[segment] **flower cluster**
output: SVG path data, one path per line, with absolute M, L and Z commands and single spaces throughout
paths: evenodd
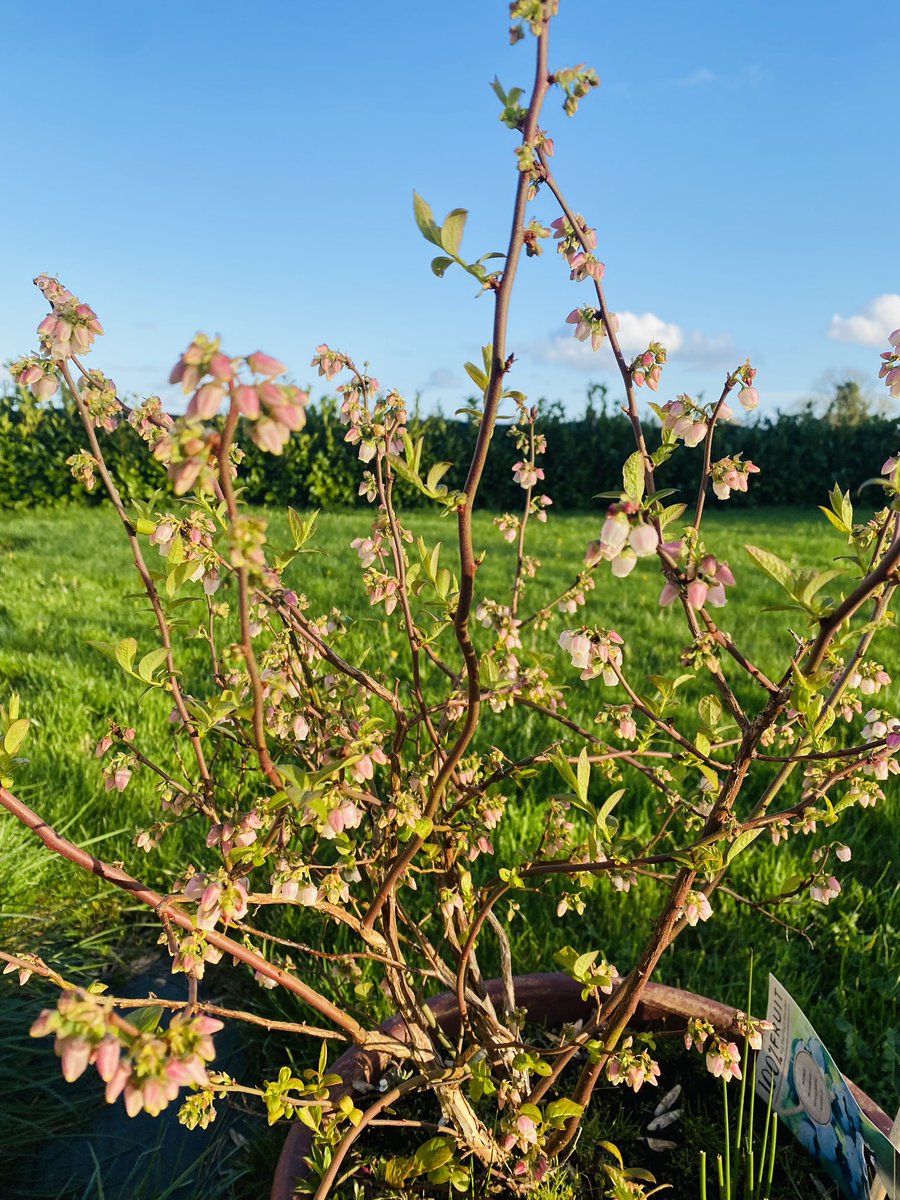
M 890 334 L 888 340 L 892 350 L 881 353 L 882 363 L 879 373 L 879 378 L 883 379 L 892 398 L 900 398 L 900 328 Z
M 9 365 L 10 374 L 19 386 L 29 388 L 33 396 L 39 400 L 48 400 L 59 390 L 59 383 L 54 362 L 50 359 L 33 356 L 25 356 Z
M 620 578 L 626 577 L 633 570 L 638 558 L 653 556 L 661 542 L 656 527 L 648 522 L 639 505 L 629 499 L 610 505 L 598 540 L 589 544 L 584 560 L 586 566 L 592 567 L 605 560 L 610 561 L 613 575 Z
M 217 477 L 217 455 L 221 442 L 221 437 L 217 430 L 179 421 L 174 424 L 171 432 L 163 435 L 154 448 L 154 458 L 166 465 L 168 475 L 176 495 L 184 495 L 194 487 L 199 491 L 212 491 Z
M 692 890 L 688 893 L 680 914 L 689 926 L 695 926 L 700 922 L 705 922 L 709 920 L 713 911 L 708 897 L 701 891 Z
M 751 460 L 743 461 L 739 453 L 733 457 L 725 457 L 712 464 L 711 470 L 713 491 L 718 499 L 723 501 L 729 499 L 732 491 L 741 492 L 747 492 L 749 475 L 759 472 L 759 468 Z
M 542 468 L 536 467 L 533 463 L 520 461 L 514 464 L 512 469 L 515 482 L 524 489 L 531 489 L 540 481 L 544 479 L 545 472 Z
M 550 229 L 545 227 L 536 219 L 532 219 L 523 231 L 523 239 L 527 257 L 535 257 L 541 255 L 543 251 L 540 241 L 550 236 Z
M 185 394 L 192 393 L 183 422 L 179 422 L 173 434 L 164 436 L 156 447 L 155 457 L 169 464 L 169 473 L 180 495 L 193 486 L 202 470 L 204 446 L 210 439 L 198 430 L 198 423 L 214 418 L 227 400 L 232 410 L 250 423 L 250 437 L 260 449 L 277 455 L 281 453 L 291 433 L 304 428 L 309 395 L 296 386 L 276 383 L 275 379 L 286 372 L 286 366 L 260 350 L 243 358 L 230 358 L 221 352 L 219 338 L 211 339 L 201 332 L 183 353 L 170 374 L 170 383 L 180 383 Z M 187 462 L 197 462 L 197 469 L 193 479 L 185 485 L 192 472 L 183 465 Z M 240 373 L 246 368 L 249 378 Z
M 565 257 L 571 268 L 575 259 L 585 253 L 591 254 L 597 247 L 597 237 L 596 230 L 588 227 L 581 213 L 576 213 L 577 231 L 565 216 L 556 219 L 551 224 L 554 239 L 558 240 L 557 252 Z
M 128 413 L 128 422 L 139 434 L 144 441 L 152 448 L 158 443 L 173 424 L 173 418 L 163 410 L 161 401 L 159 396 L 150 396 L 139 405 Z
M 54 278 L 46 275 L 39 275 L 33 281 L 51 305 L 51 311 L 38 326 L 38 333 L 44 353 L 50 358 L 59 360 L 88 353 L 96 336 L 101 335 L 105 332 L 92 308 L 75 297 Z
M 590 338 L 592 350 L 599 350 L 610 330 L 615 333 L 619 327 L 619 320 L 615 313 L 609 313 L 608 325 L 599 309 L 588 306 L 572 310 L 566 319 L 566 323 L 575 325 L 574 335 L 578 341 L 585 341 Z
M 684 1036 L 684 1043 L 687 1050 L 695 1048 L 702 1054 L 705 1050 L 707 1070 L 714 1076 L 723 1078 L 726 1083 L 733 1078 L 742 1078 L 740 1049 L 735 1042 L 726 1040 L 715 1032 L 713 1026 L 703 1018 L 690 1017 Z M 751 1046 L 757 1037 L 757 1031 L 767 1026 L 766 1022 L 753 1022 L 751 1026 L 747 1024 L 745 1014 L 739 1012 L 737 1016 L 739 1028 L 748 1028 L 752 1035 Z
M 675 401 L 670 401 L 656 410 L 662 421 L 663 431 L 672 434 L 674 438 L 682 440 L 686 446 L 693 447 L 702 442 L 706 436 L 709 426 L 707 411 L 697 404 L 687 394 L 680 394 Z M 734 414 L 724 404 L 719 407 L 719 419 L 726 420 Z
M 557 642 L 563 650 L 570 654 L 573 667 L 580 670 L 582 679 L 586 680 L 601 676 L 606 686 L 616 686 L 619 681 L 619 672 L 622 662 L 622 652 L 623 638 L 614 631 L 594 630 L 583 627 L 576 631 L 562 631 Z
M 220 872 L 216 877 L 208 877 L 201 873 L 193 874 L 183 888 L 186 899 L 199 901 L 195 918 L 196 928 L 205 931 L 213 930 L 220 921 L 226 926 L 233 922 L 242 920 L 247 912 L 248 887 L 243 879 L 231 879 L 225 872 Z M 209 845 L 222 840 L 225 832 L 220 826 L 218 836 L 214 836 L 214 825 Z
M 735 579 L 727 562 L 717 560 L 714 555 L 706 555 L 694 567 L 689 569 L 686 579 L 686 592 L 688 603 L 696 610 L 708 605 L 715 607 L 723 607 L 727 601 L 725 588 L 735 586 Z M 670 605 L 679 594 L 679 587 L 670 581 L 664 585 L 658 602 L 662 608 Z
M 65 459 L 66 464 L 70 469 L 74 478 L 82 484 L 89 493 L 96 487 L 96 470 L 99 464 L 96 458 L 89 451 L 83 450 Z
M 657 391 L 662 372 L 662 366 L 667 362 L 667 351 L 659 342 L 651 341 L 648 349 L 634 359 L 629 369 L 632 381 L 636 386 L 640 387 L 646 384 L 651 391 Z
M 19 386 L 28 388 L 37 400 L 49 400 L 58 390 L 57 366 L 59 362 L 88 352 L 96 336 L 103 334 L 103 329 L 92 308 L 81 302 L 55 278 L 40 274 L 33 280 L 51 306 L 51 311 L 40 323 L 37 330 L 41 347 L 41 353 L 22 357 L 9 365 L 10 374 Z
M 618 1049 L 607 1060 L 605 1069 L 607 1078 L 614 1086 L 625 1084 L 637 1093 L 645 1083 L 657 1086 L 660 1073 L 659 1065 L 651 1058 L 648 1051 L 636 1051 L 633 1047 L 633 1037 L 626 1037 Z
M 741 1052 L 736 1043 L 715 1035 L 706 1053 L 706 1063 L 708 1071 L 716 1078 L 720 1077 L 727 1083 L 733 1078 L 742 1079 L 741 1064 Z
M 176 1099 L 182 1086 L 205 1087 L 210 1082 L 205 1064 L 214 1058 L 215 1053 L 211 1035 L 223 1028 L 222 1022 L 201 1014 L 190 1018 L 178 1015 L 162 1030 L 143 1032 L 116 1017 L 112 1007 L 88 992 L 72 990 L 61 993 L 56 1010 L 43 1010 L 31 1028 L 31 1037 L 55 1034 L 55 1052 L 61 1059 L 64 1078 L 70 1082 L 77 1080 L 92 1063 L 106 1086 L 106 1101 L 111 1104 L 123 1093 L 126 1112 L 133 1117 L 143 1110 L 154 1117 Z
M 734 1022 L 735 1026 L 746 1039 L 748 1047 L 758 1052 L 762 1046 L 762 1033 L 774 1030 L 774 1024 L 766 1020 L 752 1017 L 742 1011 L 738 1010 L 735 1015 Z
M 95 428 L 101 428 L 110 433 L 117 428 L 122 406 L 118 398 L 114 382 L 106 377 L 102 371 L 94 369 L 88 372 L 81 386 L 81 397 Z
M 882 664 L 869 661 L 863 661 L 847 677 L 846 686 L 853 690 L 857 690 L 863 695 L 870 695 L 877 694 L 882 688 L 890 685 L 891 677 Z M 839 672 L 835 674 L 839 677 Z

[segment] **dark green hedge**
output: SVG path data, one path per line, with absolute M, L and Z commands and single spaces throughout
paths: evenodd
M 900 419 L 855 414 L 851 423 L 816 415 L 810 406 L 797 413 L 776 415 L 745 425 L 723 425 L 717 433 L 715 457 L 739 452 L 762 468 L 739 504 L 809 506 L 821 503 L 834 482 L 854 492 L 865 479 L 878 474 L 884 459 L 900 450 Z M 65 501 L 99 503 L 100 490 L 89 496 L 73 478 L 64 461 L 87 444 L 76 413 L 66 404 L 41 404 L 24 395 L 0 395 L 0 508 L 33 507 Z M 305 431 L 292 437 L 281 458 L 262 454 L 248 441 L 241 476 L 251 503 L 336 508 L 358 504 L 357 489 L 362 472 L 355 448 L 346 444 L 333 399 L 325 397 L 309 409 Z M 621 464 L 633 449 L 630 424 L 618 408 L 609 404 L 602 388 L 592 386 L 583 416 L 566 417 L 560 404 L 546 405 L 540 428 L 547 436 L 545 488 L 557 509 L 586 510 L 598 507 L 593 495 L 619 487 Z M 436 415 L 411 420 L 411 432 L 425 437 L 424 462 L 449 461 L 456 464 L 445 480 L 450 487 L 462 487 L 465 468 L 478 430 L 472 422 Z M 167 486 L 164 471 L 150 456 L 142 440 L 125 424 L 113 434 L 100 434 L 112 472 L 130 494 L 143 495 Z M 498 428 L 481 487 L 480 504 L 493 511 L 519 507 L 522 491 L 512 480 L 511 466 L 518 456 L 503 426 Z M 677 488 L 692 497 L 701 450 L 676 455 L 660 472 L 660 486 Z M 403 484 L 401 497 L 408 505 L 422 501 Z M 648 431 L 652 448 L 656 434 Z

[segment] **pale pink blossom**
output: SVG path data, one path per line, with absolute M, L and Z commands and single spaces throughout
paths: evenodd
M 712 908 L 707 896 L 702 891 L 690 891 L 687 896 L 683 907 L 682 914 L 687 924 L 693 927 L 700 922 L 706 922 L 712 915 Z
M 273 378 L 286 372 L 286 366 L 276 359 L 264 353 L 258 351 L 247 357 L 247 363 L 253 373 L 264 377 Z
M 638 557 L 647 557 L 654 554 L 660 541 L 658 533 L 655 527 L 648 523 L 638 523 L 632 527 L 628 536 L 628 543 Z
M 836 877 L 832 876 L 826 879 L 821 879 L 814 883 L 810 888 L 810 896 L 815 901 L 826 905 L 839 894 L 841 890 L 841 886 Z
M 734 1078 L 738 1079 L 742 1077 L 740 1066 L 741 1055 L 737 1044 L 733 1042 L 726 1043 L 722 1040 L 717 1038 L 706 1055 L 706 1062 L 707 1068 L 713 1076 L 722 1078 L 727 1082 Z
M 755 387 L 750 386 L 748 387 L 743 387 L 738 395 L 738 399 L 743 408 L 747 411 L 751 411 L 757 408 L 759 403 L 759 395 Z
M 618 578 L 624 578 L 628 576 L 636 565 L 638 556 L 634 549 L 626 547 L 613 558 L 611 562 L 611 571 L 613 575 Z

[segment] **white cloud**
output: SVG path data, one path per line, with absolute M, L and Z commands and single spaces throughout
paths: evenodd
M 829 338 L 837 341 L 857 343 L 866 346 L 884 346 L 890 333 L 900 327 L 900 294 L 890 293 L 876 297 L 864 306 L 862 313 L 845 318 L 836 313 L 832 318 L 828 332 Z
M 464 381 L 450 369 L 442 367 L 432 370 L 420 389 L 425 390 L 433 388 L 441 389 L 460 388 L 464 386 Z
M 685 344 L 677 356 L 679 362 L 712 367 L 724 366 L 728 367 L 740 365 L 735 361 L 737 354 L 732 335 L 727 332 L 714 335 L 708 335 L 698 330 L 693 330 L 688 334 Z
M 589 372 L 611 365 L 612 361 L 605 346 L 598 354 L 592 351 L 590 344 L 577 341 L 571 334 L 565 335 L 560 334 L 552 338 L 535 343 L 529 349 L 529 353 L 540 362 L 568 365 Z
M 683 343 L 683 333 L 678 325 L 666 322 L 652 313 L 637 314 L 625 311 L 618 313 L 619 322 L 618 339 L 623 351 L 634 353 L 646 349 L 650 341 L 660 341 L 670 353 L 678 351 Z
M 721 78 L 708 68 L 702 67 L 693 72 L 691 75 L 679 80 L 680 86 L 691 87 L 719 82 Z
M 746 87 L 757 87 L 762 81 L 762 73 L 760 67 L 756 64 L 751 63 L 745 65 L 738 72 L 723 76 L 705 67 L 700 67 L 687 76 L 677 80 L 678 86 L 691 88 L 712 86 L 725 88 L 731 91 L 737 91 Z

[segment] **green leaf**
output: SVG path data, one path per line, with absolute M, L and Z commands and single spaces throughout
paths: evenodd
M 415 834 L 424 841 L 429 837 L 433 829 L 433 821 L 425 815 L 414 822 L 413 826 Z
M 388 1160 L 384 1168 L 384 1181 L 390 1187 L 400 1189 L 409 1177 L 413 1164 L 412 1159 L 399 1157 Z
M 738 836 L 729 848 L 725 860 L 725 865 L 729 864 L 763 832 L 763 825 L 752 829 L 746 830 Z
M 700 718 L 703 723 L 709 730 L 714 731 L 718 726 L 722 716 L 722 706 L 716 695 L 710 694 L 703 697 L 699 703 L 698 708 Z
M 578 789 L 578 782 L 570 764 L 568 762 L 565 753 L 560 747 L 550 760 L 551 764 L 562 778 L 572 789 L 577 795 Z
M 683 502 L 664 507 L 659 517 L 661 529 L 664 528 L 682 516 L 687 506 Z
M 836 515 L 830 510 L 823 506 L 819 506 L 819 511 L 821 511 L 833 526 L 839 531 L 844 534 L 849 535 L 850 531 L 841 518 Z
M 132 668 L 133 661 L 137 651 L 137 641 L 133 638 L 125 638 L 118 642 L 115 648 L 115 656 L 116 660 L 123 669 L 130 672 Z
M 453 265 L 454 259 L 446 256 L 436 256 L 431 263 L 431 270 L 437 277 L 442 278 L 449 267 Z
M 624 1161 L 620 1152 L 616 1145 L 608 1141 L 602 1140 L 597 1143 L 615 1158 L 619 1164 L 621 1169 L 624 1165 Z
M 427 1173 L 438 1169 L 450 1161 L 453 1157 L 453 1147 L 447 1137 L 438 1136 L 430 1139 L 416 1150 L 414 1156 L 414 1162 L 419 1173 Z
M 484 678 L 485 682 L 489 688 L 493 687 L 499 680 L 500 676 L 496 662 L 490 653 L 486 653 L 480 660 L 479 668 Z
M 599 955 L 599 951 L 595 950 L 580 954 L 572 965 L 571 972 L 575 979 L 580 981 L 586 978 L 588 972 Z
M 156 1030 L 163 1015 L 162 1007 L 154 1005 L 141 1009 L 135 1010 L 129 1013 L 128 1020 L 142 1032 L 151 1033 Z
M 840 567 L 812 573 L 805 582 L 797 597 L 800 603 L 807 607 L 811 606 L 813 598 L 827 583 L 845 573 Z
M 417 226 L 425 239 L 435 245 L 441 248 L 440 231 L 434 219 L 431 207 L 425 200 L 414 191 L 414 215 Z
M 577 783 L 577 794 L 579 798 L 583 803 L 587 803 L 591 772 L 591 766 L 588 757 L 587 748 L 583 747 L 578 758 L 576 779 Z
M 294 508 L 288 507 L 288 519 L 292 537 L 294 550 L 299 550 L 310 538 L 314 532 L 320 510 L 314 510 L 305 520 Z
M 440 462 L 433 465 L 429 471 L 426 480 L 426 490 L 433 493 L 435 492 L 441 480 L 453 464 L 449 462 Z
M 458 208 L 451 211 L 447 216 L 440 231 L 440 243 L 444 250 L 454 257 L 458 257 L 468 212 L 464 209 Z
M 465 365 L 465 369 L 470 378 L 483 393 L 486 389 L 488 384 L 488 377 L 474 363 L 468 362 Z
M 185 561 L 185 552 L 184 541 L 180 533 L 176 533 L 171 540 L 169 544 L 169 552 L 166 558 L 166 565 L 168 571 Z
M 14 756 L 23 742 L 27 733 L 31 723 L 29 719 L 22 718 L 12 722 L 6 732 L 3 742 L 3 748 L 6 754 L 10 756 Z
M 792 596 L 794 574 L 789 565 L 777 555 L 769 551 L 747 544 L 744 548 L 756 566 L 781 586 Z
M 607 823 L 608 818 L 625 793 L 626 789 L 622 788 L 611 793 L 601 807 L 596 818 L 596 822 L 606 840 L 610 840 L 610 832 Z
M 550 1122 L 562 1122 L 581 1116 L 584 1110 L 583 1106 L 567 1098 L 562 1098 L 549 1103 L 545 1110 L 545 1119 Z
M 636 503 L 640 503 L 644 494 L 645 480 L 643 455 L 636 450 L 626 461 L 623 467 L 623 487 L 628 498 Z
M 577 952 L 573 947 L 566 945 L 554 953 L 553 959 L 555 964 L 568 974 L 572 973 L 573 966 L 578 956 Z
M 397 475 L 404 479 L 408 482 L 417 487 L 421 487 L 421 482 L 415 472 L 411 470 L 404 458 L 388 453 L 387 458 L 389 463 Z
M 148 653 L 142 657 L 137 669 L 137 673 L 143 681 L 150 683 L 155 672 L 166 660 L 169 652 L 164 646 Z

